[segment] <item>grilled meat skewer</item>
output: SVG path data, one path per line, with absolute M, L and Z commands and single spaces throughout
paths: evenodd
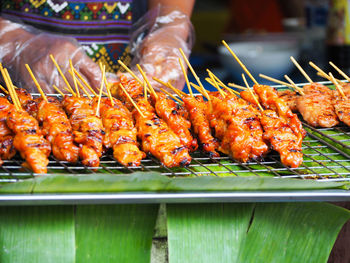
M 212 136 L 209 122 L 207 114 L 208 112 L 207 105 L 204 100 L 202 96 L 197 96 L 193 97 L 189 96 L 185 96 L 183 99 L 184 104 L 186 108 L 189 113 L 189 118 L 192 124 L 193 131 L 197 136 L 201 144 L 204 151 L 209 153 L 210 157 L 219 157 L 219 153 L 216 150 L 219 145 L 218 141 Z
M 237 96 L 228 94 L 225 98 L 221 100 L 215 97 L 212 97 L 212 103 L 213 107 L 212 112 L 215 121 L 210 124 L 215 130 L 215 136 L 221 140 L 219 148 L 220 151 L 231 156 L 232 158 L 241 162 L 246 162 L 252 159 L 256 159 L 261 157 L 267 153 L 268 147 L 263 139 L 263 131 L 259 119 L 260 113 L 256 108 Z
M 188 165 L 191 161 L 191 156 L 189 155 L 187 147 L 183 146 L 178 136 L 169 128 L 165 122 L 156 115 L 155 110 L 147 100 L 143 99 L 137 102 L 137 105 L 145 117 L 142 117 L 138 111 L 134 110 L 133 113 L 136 120 L 136 125 L 138 132 L 138 136 L 142 143 L 143 152 L 150 153 L 163 163 L 166 167 L 175 167 Z
M 157 92 L 157 98 L 153 98 L 154 102 L 154 105 L 157 115 L 162 118 L 173 131 L 179 137 L 182 144 L 187 147 L 190 152 L 195 151 L 198 147 L 197 140 L 192 137 L 191 132 L 191 122 L 182 116 L 180 109 L 179 111 L 180 106 L 173 100 L 168 98 L 164 93 Z
M 333 90 L 332 93 L 332 99 L 335 112 L 337 115 L 340 121 L 341 121 L 347 125 L 350 126 L 350 84 L 345 84 L 347 85 L 343 85 L 342 89 L 346 97 L 346 98 L 343 97 L 338 90 Z
M 39 100 L 37 118 L 40 123 L 42 123 L 42 131 L 44 135 L 51 144 L 53 154 L 58 160 L 72 162 L 72 163 L 77 162 L 79 149 L 73 142 L 72 128 L 66 114 L 61 106 L 60 102 L 56 99 L 51 97 L 47 97 L 48 101 L 41 99 Z
M 49 143 L 43 136 L 40 130 L 39 125 L 36 119 L 23 110 L 18 111 L 13 109 L 8 112 L 7 124 L 9 128 L 13 131 L 15 135 L 13 143 L 14 147 L 19 151 L 22 157 L 25 161 L 23 166 L 28 167 L 36 173 L 47 173 L 48 157 L 50 154 L 51 148 Z
M 142 159 L 146 157 L 145 153 L 139 150 L 137 140 L 137 130 L 134 125 L 132 115 L 129 111 L 119 100 L 113 99 L 113 107 L 109 98 L 101 98 L 100 112 L 103 125 L 105 129 L 104 144 L 106 148 L 113 148 L 113 155 L 116 160 L 123 165 L 128 166 L 139 166 Z M 96 98 L 94 101 L 94 107 L 98 106 Z
M 8 127 L 6 122 L 9 111 L 14 110 L 14 105 L 9 102 L 6 98 L 2 97 L 0 97 L 0 167 L 3 163 L 2 159 L 3 160 L 9 160 L 15 155 L 16 151 L 13 145 L 14 134 L 13 134 L 12 130 Z
M 87 98 L 77 97 L 65 96 L 62 102 L 62 104 L 68 116 L 71 123 L 74 137 L 74 141 L 79 144 L 79 156 L 83 164 L 90 167 L 98 167 L 100 162 L 100 157 L 102 156 L 103 144 L 103 133 L 104 135 L 103 127 L 101 119 L 95 116 L 95 112 L 92 106 L 92 101 Z

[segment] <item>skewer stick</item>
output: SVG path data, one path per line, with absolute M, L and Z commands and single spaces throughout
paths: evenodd
M 145 88 L 145 99 L 147 99 L 147 87 L 151 90 L 151 92 L 153 91 L 154 93 L 153 94 L 156 99 L 158 98 L 158 96 L 151 85 L 145 73 L 142 69 L 140 65 L 138 63 L 136 66 L 141 74 L 144 80 L 143 84 Z M 146 81 L 147 86 L 145 84 Z
M 72 61 L 70 58 L 69 60 L 71 71 L 74 73 L 72 74 L 71 74 L 73 79 L 74 85 L 76 91 L 77 97 L 80 97 L 80 94 L 76 79 L 74 72 L 74 68 L 72 62 Z
M 347 98 L 338 82 L 335 80 L 333 75 L 331 74 L 333 73 L 329 73 L 329 75 L 331 78 L 331 80 L 335 86 L 338 90 L 341 95 L 344 99 L 348 99 Z
M 65 94 L 54 85 L 53 86 L 53 87 L 60 95 L 65 96 Z
M 4 70 L 8 83 L 8 88 L 10 88 L 12 90 L 13 96 L 14 101 L 16 101 L 18 109 L 20 110 L 22 109 L 21 104 L 16 92 L 10 76 L 6 68 Z
M 222 87 L 230 93 L 233 94 L 235 94 L 239 95 L 239 92 L 236 91 L 231 89 L 226 85 L 222 83 L 222 85 L 219 81 L 218 85 Z M 205 78 L 206 81 L 210 84 L 214 86 L 214 84 L 211 79 L 212 78 Z M 241 88 L 245 89 L 247 88 L 243 87 Z M 214 76 L 215 78 L 215 75 Z
M 329 64 L 338 71 L 339 74 L 343 76 L 346 80 L 350 82 L 350 77 L 347 75 L 339 68 L 332 62 L 330 60 Z
M 78 85 L 83 91 L 87 96 L 89 99 L 92 99 L 91 95 L 90 95 L 82 84 L 79 80 L 79 79 L 76 78 L 76 81 Z M 69 70 L 69 72 L 72 76 L 73 78 L 73 75 L 72 70 Z
M 201 87 L 197 85 L 191 82 L 192 83 L 190 83 L 193 88 L 195 89 L 206 98 L 208 99 L 209 102 L 209 95 L 208 95 L 200 88 Z
M 91 91 L 93 95 L 97 97 L 98 95 L 92 88 L 88 83 L 81 75 L 76 69 L 73 69 L 74 72 L 83 83 L 90 91 L 90 93 Z
M 294 83 L 292 79 L 291 79 L 286 75 L 283 76 L 291 83 L 291 84 L 294 89 L 300 94 L 304 96 L 305 94 L 301 88 L 297 87 L 295 83 Z
M 65 83 L 68 88 L 72 94 L 76 94 L 75 93 L 70 85 L 68 81 L 61 70 L 60 66 L 58 64 L 52 54 L 50 54 L 50 57 L 52 61 L 56 67 L 58 71 Z
M 189 82 L 188 76 L 185 68 L 181 58 L 178 58 L 180 66 L 181 66 L 181 69 L 183 73 L 186 83 L 187 86 L 191 97 L 194 97 L 193 94 L 191 86 Z
M 244 90 L 248 89 L 247 88 L 237 84 L 233 83 L 228 83 L 228 86 L 239 89 Z
M 8 94 L 8 91 L 1 85 L 0 84 L 0 89 L 6 94 Z
M 294 58 L 292 55 L 290 58 L 293 63 L 299 70 L 307 80 L 310 84 L 314 82 L 311 79 L 302 68 L 299 64 Z
M 114 106 L 114 102 L 109 88 L 109 84 L 107 80 L 106 75 L 105 76 L 103 80 L 107 91 L 107 93 L 103 92 L 105 96 L 106 94 L 107 98 L 108 96 L 111 102 L 111 105 Z M 101 62 L 100 61 L 99 65 L 102 73 L 103 69 L 103 66 Z
M 125 89 L 121 83 L 119 83 L 119 87 L 121 88 L 128 98 L 135 108 L 144 119 L 145 117 L 137 105 Z
M 209 75 L 214 85 L 214 86 L 218 91 L 223 98 L 227 97 L 226 96 L 226 95 L 219 86 L 218 84 L 211 73 L 209 71 Z
M 100 114 L 100 105 L 102 93 L 104 81 L 105 75 L 105 66 L 103 66 L 102 75 L 101 83 L 100 88 L 99 94 L 98 96 L 98 100 L 96 112 L 96 116 L 98 116 L 99 118 Z
M 273 78 L 263 74 L 259 74 L 259 77 L 263 78 L 272 82 L 279 83 L 277 84 L 285 85 L 285 86 L 293 88 L 294 87 L 290 84 L 286 82 Z
M 228 86 L 223 83 L 213 72 L 208 69 L 207 68 L 207 72 L 211 74 L 218 84 L 218 85 L 222 87 L 222 88 L 229 89 Z
M 327 73 L 325 72 L 315 64 L 314 63 L 310 61 L 309 64 L 311 67 L 312 67 L 321 74 L 325 76 L 329 77 Z
M 48 101 L 46 96 L 42 89 L 41 89 L 40 85 L 34 75 L 28 64 L 25 64 L 25 66 L 27 69 L 29 73 L 37 88 L 42 97 L 45 101 Z
M 244 74 L 242 72 L 242 77 L 245 84 L 249 92 L 250 92 L 258 106 L 261 111 L 264 111 L 257 98 L 251 89 L 246 79 Z
M 2 75 L 5 82 L 5 84 L 7 88 L 11 98 L 12 98 L 12 101 L 16 109 L 16 110 L 20 110 L 20 109 L 14 96 L 14 94 L 12 88 L 11 88 L 5 71 L 0 62 L 0 70 Z
M 167 83 L 155 77 L 153 77 L 153 81 L 154 80 L 167 87 L 171 89 L 181 98 L 182 96 L 186 96 L 187 94 L 177 89 L 170 84 L 170 82 Z
M 143 83 L 143 81 L 138 77 L 136 75 L 132 70 L 131 72 L 131 68 L 130 70 L 121 60 L 118 60 L 118 63 L 129 73 L 142 85 Z
M 246 73 L 251 79 L 254 83 L 254 84 L 259 85 L 258 83 L 248 70 L 246 67 L 237 56 L 231 49 L 228 45 L 223 39 L 222 41 L 223 45 L 224 45 L 235 59 L 240 65 Z
M 167 95 L 169 96 L 178 102 L 178 103 L 183 104 L 183 101 L 182 101 L 178 98 L 174 96 L 174 95 L 162 88 L 158 88 Z
M 185 62 L 189 68 L 193 75 L 200 87 L 202 91 L 206 94 L 206 99 L 207 97 L 208 101 L 210 101 L 210 97 L 209 95 L 202 84 L 198 76 L 191 65 L 186 56 L 181 48 L 179 48 L 179 50 Z

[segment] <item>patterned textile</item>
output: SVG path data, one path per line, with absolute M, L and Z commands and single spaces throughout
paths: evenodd
M 96 62 L 102 62 L 106 67 L 107 71 L 112 72 L 116 72 L 119 67 L 117 61 L 119 58 L 123 59 L 127 62 L 130 61 L 129 50 L 128 46 L 130 31 L 132 24 L 132 0 L 122 0 L 118 1 L 108 0 L 103 1 L 87 0 L 75 0 L 71 1 L 57 0 L 1 0 L 2 9 L 1 14 L 4 18 L 23 22 L 43 31 L 54 33 L 76 38 L 83 47 L 88 55 Z

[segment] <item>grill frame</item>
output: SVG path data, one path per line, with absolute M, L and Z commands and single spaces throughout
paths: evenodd
M 192 163 L 187 167 L 176 169 L 172 169 L 162 166 L 160 162 L 150 155 L 143 160 L 140 167 L 125 167 L 117 163 L 109 153 L 102 157 L 100 166 L 96 172 L 113 173 L 131 173 L 135 171 L 161 171 L 162 175 L 173 176 L 192 176 L 205 175 L 220 176 L 224 175 L 243 176 L 249 173 L 255 176 L 260 176 L 264 173 L 269 173 L 276 178 L 297 178 L 309 180 L 326 181 L 350 182 L 350 127 L 343 126 L 327 129 L 317 129 L 303 123 L 308 132 L 306 139 L 303 143 L 303 149 L 305 160 L 300 168 L 290 168 L 283 165 L 280 161 L 277 153 L 271 153 L 263 160 L 258 160 L 247 163 L 240 163 L 232 160 L 228 157 L 210 158 L 199 152 L 194 152 Z M 178 202 L 247 202 L 300 201 L 350 201 L 350 191 L 342 190 L 314 190 L 310 191 L 271 191 L 219 192 L 154 193 L 148 192 L 112 194 L 108 193 L 90 194 L 46 194 L 0 195 L 0 202 L 5 205 L 32 204 L 66 204 L 89 203 L 145 203 Z M 8 183 L 38 176 L 24 167 L 20 172 L 21 161 L 18 157 L 11 160 L 4 160 L 3 166 L 0 170 L 0 183 Z M 51 155 L 47 174 L 63 171 L 71 174 L 96 173 L 92 169 L 81 164 L 75 165 L 57 160 Z M 336 136 L 349 137 L 339 141 Z M 333 146 L 330 142 L 337 143 L 340 147 Z M 278 88 L 285 88 L 283 85 L 272 86 Z M 337 132 L 337 134 L 327 134 L 330 132 Z M 307 83 L 301 83 L 297 86 L 305 85 Z M 321 82 L 326 85 L 331 82 Z M 40 94 L 32 94 L 36 97 Z M 56 93 L 54 96 L 61 97 Z

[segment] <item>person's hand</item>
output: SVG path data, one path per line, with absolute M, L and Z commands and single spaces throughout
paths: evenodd
M 3 62 L 3 66 L 9 69 L 11 77 L 17 85 L 26 89 L 31 92 L 37 92 L 36 88 L 24 64 L 29 65 L 43 90 L 48 93 L 56 93 L 52 87 L 53 83 L 63 91 L 62 87 L 66 86 L 58 72 L 54 64 L 50 58 L 51 53 L 73 88 L 73 83 L 71 75 L 69 72 L 69 59 L 71 59 L 74 67 L 88 82 L 96 91 L 100 85 L 101 77 L 100 67 L 92 61 L 85 53 L 84 51 L 73 38 L 62 37 L 51 34 L 31 32 L 22 26 L 14 28 L 13 23 L 8 22 L 9 27 L 20 32 L 14 33 L 10 29 L 6 30 L 5 28 L 0 32 L 0 36 L 4 35 L 0 42 L 0 57 Z M 3 33 L 4 31 L 9 33 Z
M 134 64 L 138 63 L 146 73 L 154 89 L 162 85 L 155 81 L 151 77 L 155 77 L 165 82 L 171 82 L 173 86 L 179 89 L 182 89 L 184 85 L 184 77 L 178 60 L 181 55 L 178 48 L 182 48 L 182 49 L 188 58 L 192 47 L 194 32 L 190 21 L 188 17 L 179 11 L 173 11 L 170 13 L 157 17 L 148 34 L 143 40 L 136 50 Z M 133 72 L 137 72 L 136 67 Z

